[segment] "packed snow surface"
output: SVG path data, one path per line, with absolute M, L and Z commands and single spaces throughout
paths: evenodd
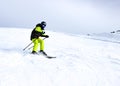
M 46 30 L 46 35 L 47 33 L 50 37 L 45 39 L 45 51 L 48 55 L 52 56 L 56 56 L 56 58 L 52 59 L 48 59 L 40 55 L 33 55 L 29 53 L 33 50 L 32 49 L 28 49 L 34 45 L 30 45 L 24 52 L 23 50 L 30 42 L 31 44 L 30 37 L 30 36 L 32 29 L 16 28 L 0 28 L 0 41 L 1 39 L 0 46 L 0 86 L 120 86 L 120 35 L 118 34 L 113 34 L 109 33 L 96 35 L 72 35 L 64 33 L 60 33 Z

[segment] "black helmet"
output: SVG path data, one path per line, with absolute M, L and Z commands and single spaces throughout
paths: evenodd
M 46 25 L 46 22 L 42 21 L 42 22 L 37 24 L 36 27 L 41 27 L 41 28 L 43 31 Z
M 42 20 L 41 25 L 43 28 L 46 26 L 46 22 L 44 21 L 43 22 Z

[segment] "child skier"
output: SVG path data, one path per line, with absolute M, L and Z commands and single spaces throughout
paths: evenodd
M 50 36 L 46 35 L 45 34 L 44 29 L 46 26 L 46 22 L 42 21 L 42 22 L 37 24 L 35 28 L 33 30 L 31 34 L 31 40 L 34 44 L 32 52 L 32 54 L 37 54 L 38 50 L 38 46 L 40 43 L 40 49 L 39 53 L 43 53 L 42 54 L 47 56 L 47 55 L 44 51 L 44 39 L 43 41 L 42 37 L 48 38 Z

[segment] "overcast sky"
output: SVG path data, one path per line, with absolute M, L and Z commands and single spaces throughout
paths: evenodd
M 0 27 L 17 27 L 28 28 L 32 29 L 38 23 L 42 21 L 46 21 L 47 22 L 47 26 L 46 29 L 49 30 L 66 32 L 73 33 L 93 33 L 97 32 L 98 33 L 105 32 L 109 32 L 115 30 L 120 29 L 120 0 L 0 0 Z

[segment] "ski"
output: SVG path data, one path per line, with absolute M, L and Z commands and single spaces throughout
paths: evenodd
M 57 57 L 49 56 L 45 56 L 45 57 L 50 59 L 55 58 Z
M 45 56 L 45 57 L 50 59 L 55 58 L 57 57 L 46 55 L 48 54 L 41 52 L 43 53 L 39 53 L 39 55 L 41 55 Z
M 36 55 L 40 55 L 45 56 L 43 57 L 50 59 L 55 58 L 57 57 L 53 56 L 45 55 L 41 53 L 37 53 L 33 54 L 31 53 L 29 54 Z

